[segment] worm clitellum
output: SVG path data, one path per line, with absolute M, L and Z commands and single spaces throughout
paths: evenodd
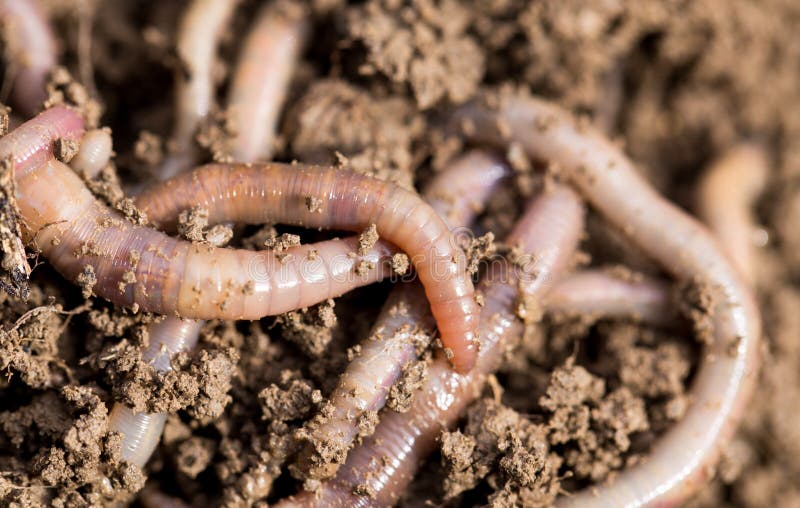
M 583 228 L 584 207 L 580 199 L 570 188 L 556 185 L 553 189 L 534 198 L 508 238 L 506 243 L 517 246 L 534 260 L 533 266 L 510 268 L 506 265 L 491 265 L 493 269 L 478 286 L 485 300 L 481 318 L 482 345 L 475 368 L 465 376 L 454 372 L 441 357 L 430 366 L 428 379 L 414 398 L 406 413 L 385 412 L 373 435 L 351 451 L 346 462 L 334 478 L 323 483 L 320 492 L 305 492 L 283 501 L 281 507 L 298 506 L 345 507 L 388 506 L 395 504 L 412 479 L 420 463 L 432 450 L 440 431 L 453 426 L 469 403 L 477 397 L 487 376 L 498 367 L 504 351 L 518 341 L 524 327 L 512 310 L 519 291 L 524 291 L 527 296 L 537 298 L 543 295 L 567 267 L 569 259 L 577 247 Z M 363 484 L 372 495 L 359 497 L 353 490 Z
M 4 0 L 0 5 L 0 19 L 5 30 L 7 47 L 5 48 L 11 64 L 7 71 L 13 76 L 11 92 L 15 104 L 23 115 L 32 115 L 40 109 L 46 97 L 45 88 L 48 75 L 56 63 L 56 44 L 51 28 L 37 0 Z
M 329 400 L 333 410 L 326 413 L 325 417 L 310 422 L 306 431 L 310 434 L 309 443 L 300 455 L 298 466 L 309 477 L 317 479 L 332 477 L 343 461 L 358 432 L 357 421 L 368 411 L 379 411 L 385 404 L 389 390 L 399 378 L 406 363 L 415 359 L 428 344 L 433 325 L 428 304 L 419 284 L 400 284 L 390 295 L 373 327 L 369 338 L 361 343 L 360 353 L 347 367 Z M 480 211 L 501 180 L 510 173 L 508 167 L 494 156 L 482 151 L 474 151 L 455 160 L 425 188 L 424 197 L 452 228 L 467 226 Z M 339 450 L 334 461 L 330 461 L 331 452 L 319 453 L 322 448 Z
M 706 228 L 659 195 L 638 173 L 628 158 L 604 137 L 556 106 L 535 98 L 502 95 L 492 107 L 477 101 L 460 109 L 454 117 L 468 135 L 477 140 L 502 145 L 513 141 L 521 144 L 530 157 L 556 162 L 561 171 L 606 218 L 626 234 L 630 240 L 678 279 L 700 281 L 713 289 L 716 300 L 713 314 L 714 340 L 704 355 L 692 389 L 692 403 L 683 419 L 672 427 L 654 446 L 646 460 L 621 472 L 610 485 L 602 485 L 560 500 L 562 506 L 640 506 L 650 503 L 680 503 L 703 484 L 732 435 L 756 381 L 761 333 L 760 315 L 751 292 L 716 241 Z
M 191 318 L 254 319 L 311 305 L 378 279 L 387 272 L 386 259 L 392 253 L 381 243 L 363 257 L 377 267 L 364 277 L 349 276 L 355 262 L 347 252 L 348 242 L 331 241 L 298 247 L 289 259 L 270 254 L 193 245 L 126 221 L 120 215 L 99 204 L 73 172 L 57 161 L 47 160 L 48 140 L 39 136 L 37 151 L 26 140 L 42 131 L 42 125 L 67 125 L 66 129 L 48 133 L 52 138 L 80 135 L 80 121 L 74 113 L 62 108 L 54 108 L 22 126 L 0 142 L 0 152 L 40 160 L 41 166 L 18 175 L 21 213 L 30 232 L 35 233 L 38 247 L 62 274 L 74 281 L 90 263 L 97 276 L 96 293 L 116 303 L 129 306 L 136 304 L 145 310 Z M 369 177 L 330 168 L 269 164 L 261 165 L 210 165 L 166 183 L 163 193 L 150 194 L 151 200 L 142 204 L 144 210 L 154 210 L 154 216 L 177 216 L 177 212 L 195 205 L 212 205 L 210 221 L 236 220 L 249 223 L 286 222 L 313 228 L 332 227 L 357 231 L 375 223 L 382 237 L 407 251 L 424 287 L 445 346 L 450 351 L 453 363 L 461 371 L 469 370 L 474 362 L 478 313 L 471 280 L 465 272 L 464 252 L 452 244 L 448 228 L 434 210 L 413 193 Z M 58 196 L 44 195 L 42 185 L 55 185 Z M 308 208 L 308 198 L 320 199 L 321 210 Z M 188 190 L 178 196 L 172 193 L 175 187 Z M 31 167 L 27 161 L 19 166 Z

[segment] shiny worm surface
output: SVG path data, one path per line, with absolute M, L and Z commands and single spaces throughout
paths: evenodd
M 360 344 L 360 353 L 348 366 L 329 398 L 333 410 L 326 413 L 324 418 L 313 419 L 306 430 L 311 434 L 311 439 L 299 457 L 297 465 L 308 477 L 319 479 L 332 477 L 346 457 L 347 452 L 358 434 L 357 421 L 368 411 L 377 411 L 384 407 L 390 389 L 399 378 L 405 365 L 417 358 L 419 351 L 426 348 L 430 340 L 433 324 L 428 303 L 418 283 L 408 283 L 397 286 L 389 296 L 368 338 Z M 455 160 L 429 183 L 423 196 L 451 228 L 463 228 L 471 223 L 502 179 L 509 174 L 509 169 L 501 160 L 483 151 L 473 151 Z M 331 449 L 339 450 L 335 460 L 331 460 Z
M 520 339 L 523 326 L 512 310 L 521 290 L 532 298 L 540 298 L 567 267 L 568 261 L 576 249 L 583 231 L 584 208 L 578 195 L 567 187 L 556 185 L 550 191 L 534 198 L 508 238 L 506 243 L 518 246 L 534 260 L 533 266 L 512 266 L 494 263 L 479 287 L 485 299 L 481 322 L 482 345 L 475 368 L 465 376 L 454 372 L 441 357 L 430 366 L 428 380 L 416 395 L 407 413 L 384 412 L 374 434 L 350 452 L 347 460 L 334 478 L 323 483 L 318 493 L 304 492 L 277 503 L 284 508 L 294 506 L 345 507 L 388 506 L 395 504 L 406 489 L 424 458 L 434 449 L 436 438 L 443 429 L 452 428 L 469 403 L 477 397 L 488 375 L 498 367 L 505 351 Z M 355 486 L 362 486 L 374 495 L 362 496 L 354 493 Z
M 311 305 L 382 278 L 390 269 L 387 262 L 393 252 L 381 242 L 363 256 L 354 256 L 357 247 L 344 239 L 301 246 L 284 253 L 221 249 L 181 241 L 145 227 L 134 225 L 96 201 L 74 172 L 48 156 L 53 139 L 80 135 L 80 119 L 67 108 L 55 108 L 23 125 L 0 141 L 0 155 L 6 151 L 23 160 L 17 180 L 20 211 L 28 230 L 52 265 L 72 281 L 90 264 L 98 279 L 93 291 L 119 305 L 138 305 L 144 310 L 199 319 L 253 319 Z M 407 251 L 426 292 L 444 344 L 457 368 L 465 372 L 474 363 L 478 314 L 472 283 L 465 271 L 465 253 L 453 243 L 449 229 L 433 209 L 413 193 L 374 178 L 330 168 L 273 164 L 255 165 L 210 165 L 165 183 L 162 193 L 154 193 L 140 206 L 158 216 L 176 216 L 180 210 L 207 204 L 214 222 L 230 220 L 255 223 L 286 223 L 315 228 L 333 228 L 359 231 L 374 223 L 384 239 Z M 365 261 L 374 267 L 361 276 L 354 271 L 356 263 Z M 28 159 L 41 161 L 39 166 L 32 166 Z
M 460 108 L 454 120 L 472 139 L 499 145 L 518 142 L 530 157 L 553 162 L 603 216 L 627 235 L 629 239 L 678 279 L 699 281 L 714 291 L 716 304 L 713 310 L 714 340 L 704 353 L 691 392 L 692 403 L 685 417 L 658 440 L 646 459 L 620 472 L 615 481 L 561 499 L 558 506 L 603 507 L 673 506 L 680 504 L 705 482 L 735 430 L 756 381 L 761 334 L 760 316 L 753 295 L 710 232 L 697 221 L 658 194 L 636 170 L 631 161 L 600 133 L 584 125 L 564 110 L 545 101 L 529 97 L 505 96 L 490 107 L 478 101 Z

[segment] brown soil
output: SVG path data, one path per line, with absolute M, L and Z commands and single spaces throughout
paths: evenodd
M 795 141 L 800 135 L 800 45 L 795 42 L 800 13 L 797 0 L 608 0 L 371 0 L 349 4 L 341 0 L 310 0 L 313 39 L 297 71 L 281 123 L 277 160 L 335 164 L 419 189 L 462 146 L 440 139 L 435 129 L 442 112 L 482 90 L 510 86 L 526 88 L 592 118 L 627 149 L 647 177 L 669 197 L 691 211 L 698 173 L 708 161 L 741 139 L 759 139 L 769 148 L 773 166 L 767 190 L 755 210 L 770 240 L 761 253 L 756 284 L 767 338 L 761 382 L 735 441 L 729 446 L 712 482 L 690 504 L 694 506 L 800 506 L 800 316 L 800 247 L 800 150 Z M 245 506 L 282 497 L 299 487 L 287 470 L 302 445 L 302 425 L 320 411 L 354 347 L 367 336 L 390 284 L 375 285 L 322 304 L 255 323 L 208 322 L 196 352 L 176 357 L 172 372 L 160 377 L 138 357 L 154 316 L 117 308 L 91 295 L 96 276 L 89 265 L 76 285 L 62 279 L 39 258 L 27 258 L 18 243 L 14 194 L 7 165 L 0 164 L 0 321 L 0 506 L 79 506 L 135 503 L 144 483 L 196 505 Z M 526 334 L 458 427 L 439 436 L 439 449 L 404 498 L 403 505 L 548 506 L 557 494 L 605 481 L 627 465 L 645 458 L 651 443 L 686 411 L 688 387 L 709 332 L 707 288 L 686 280 L 676 286 L 676 307 L 687 321 L 672 330 L 659 330 L 624 321 L 597 321 L 593 316 L 542 316 L 537 302 L 520 302 L 519 313 L 526 323 Z M 141 224 L 147 221 L 124 196 L 122 184 L 146 181 L 163 157 L 171 123 L 175 22 L 184 2 L 122 1 L 46 0 L 61 43 L 63 71 L 55 73 L 49 87 L 50 103 L 66 102 L 83 110 L 93 124 L 111 126 L 117 157 L 89 186 L 99 197 Z M 514 184 L 496 192 L 477 228 L 482 235 L 469 246 L 472 263 L 506 246 L 492 243 L 506 234 L 527 197 L 544 183 L 517 146 L 505 153 L 515 170 Z M 119 436 L 108 431 L 108 410 L 116 400 L 142 410 L 172 411 L 161 445 L 143 472 L 119 461 Z M 268 227 L 239 230 L 208 223 L 207 211 L 193 208 L 181 217 L 181 233 L 192 241 L 281 250 L 323 237 L 319 232 Z M 626 244 L 622 236 L 592 215 L 577 265 L 621 265 L 655 275 L 658 269 Z M 241 2 L 221 49 L 220 104 L 238 48 L 259 5 L 250 0 Z M 226 116 L 221 108 L 197 135 L 205 160 L 225 160 Z M 402 380 L 392 389 L 389 410 L 403 411 L 428 373 L 426 360 L 407 364 Z M 89 56 L 80 49 L 77 26 L 90 12 L 94 19 Z M 366 230 L 359 246 L 365 250 L 378 239 L 374 230 Z M 363 435 L 371 433 L 376 414 L 360 421 Z M 399 274 L 408 270 L 408 259 L 398 256 L 393 265 Z M 58 156 L 68 159 L 75 147 L 63 145 Z M 1 108 L 0 135 L 9 119 Z

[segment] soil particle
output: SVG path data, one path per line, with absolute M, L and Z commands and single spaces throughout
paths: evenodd
M 471 238 L 465 249 L 467 260 L 467 265 L 466 270 L 470 275 L 474 275 L 478 274 L 482 262 L 491 258 L 497 252 L 498 248 L 494 241 L 495 237 L 492 232 L 489 232 L 477 238 Z
M 325 352 L 333 337 L 333 331 L 337 324 L 337 318 L 334 311 L 335 303 L 331 298 L 324 302 L 310 307 L 286 313 L 276 318 L 276 324 L 282 328 L 284 338 L 295 344 L 306 354 L 315 358 L 319 357 Z
M 233 237 L 233 231 L 230 225 L 216 225 L 209 228 L 209 213 L 208 209 L 197 205 L 189 210 L 185 210 L 179 214 L 177 229 L 179 234 L 188 240 L 195 242 L 205 243 L 217 247 L 225 246 Z
M 696 280 L 692 280 L 687 282 L 678 288 L 679 295 L 677 298 L 678 309 L 680 314 L 688 319 L 692 323 L 694 331 L 694 335 L 702 344 L 708 344 L 712 343 L 714 339 L 713 318 L 713 312 L 715 304 L 715 299 L 713 291 L 708 285 Z
M 214 455 L 216 446 L 215 442 L 209 439 L 197 437 L 191 437 L 179 445 L 177 452 L 176 463 L 179 471 L 191 478 L 195 478 L 209 466 Z
M 393 272 L 398 275 L 404 275 L 409 272 L 410 266 L 410 261 L 408 256 L 404 253 L 397 253 L 392 256 L 391 265 Z
M 366 60 L 358 67 L 359 74 L 368 75 L 379 73 L 396 83 L 409 85 L 420 109 L 427 109 L 444 100 L 459 103 L 469 98 L 476 90 L 484 70 L 484 56 L 474 38 L 466 33 L 470 17 L 467 8 L 458 2 L 446 0 L 438 2 L 430 1 L 416 2 L 416 9 L 409 9 L 400 2 L 374 0 L 350 9 L 347 14 L 347 33 L 352 42 L 363 45 L 367 50 Z
M 84 86 L 74 79 L 67 69 L 63 67 L 57 67 L 51 72 L 47 86 L 48 97 L 45 103 L 45 109 L 58 105 L 67 105 L 77 110 L 83 116 L 88 129 L 99 127 L 99 120 L 103 112 L 103 108 L 99 101 L 92 98 Z
M 21 235 L 19 223 L 19 214 L 15 194 L 14 165 L 11 157 L 0 161 L 0 287 L 10 295 L 26 300 L 29 295 L 29 277 L 31 272 Z
M 140 132 L 139 136 L 134 145 L 133 149 L 133 153 L 135 160 L 143 164 L 153 172 L 161 163 L 164 157 L 164 153 L 163 140 L 157 135 L 146 130 Z
M 358 254 L 361 256 L 365 256 L 374 245 L 378 242 L 379 238 L 376 225 L 372 224 L 358 236 Z
M 297 374 L 286 370 L 282 375 L 283 381 L 279 384 L 272 384 L 259 393 L 259 398 L 264 416 L 264 418 L 275 421 L 299 420 L 304 418 L 323 400 L 320 391 L 316 389 L 306 379 L 298 379 Z
M 390 389 L 386 404 L 392 410 L 402 413 L 407 411 L 410 407 L 416 392 L 422 388 L 428 377 L 428 362 L 424 358 L 420 360 L 409 362 L 403 367 L 402 375 Z
M 56 139 L 53 149 L 54 155 L 58 161 L 67 164 L 72 160 L 77 153 L 79 148 L 78 142 L 62 138 Z
M 424 124 L 407 100 L 398 95 L 387 98 L 375 97 L 367 92 L 343 81 L 335 80 L 321 80 L 313 84 L 306 93 L 288 112 L 288 139 L 293 152 L 303 161 L 314 163 L 330 163 L 336 160 L 339 153 L 346 155 L 348 169 L 397 183 L 407 188 L 412 188 L 414 155 L 412 145 L 413 137 L 421 132 Z

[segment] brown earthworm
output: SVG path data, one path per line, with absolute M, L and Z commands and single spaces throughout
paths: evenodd
M 169 178 L 192 166 L 195 158 L 193 140 L 195 133 L 201 122 L 210 112 L 214 99 L 214 75 L 215 56 L 220 39 L 228 27 L 228 22 L 239 0 L 193 0 L 183 15 L 178 28 L 176 46 L 178 61 L 175 84 L 175 99 L 176 106 L 170 152 L 160 169 L 162 179 Z
M 46 83 L 48 74 L 56 64 L 56 42 L 46 17 L 37 0 L 3 0 L 0 4 L 0 16 L 6 32 L 6 50 L 9 61 L 7 72 L 13 77 L 11 92 L 14 103 L 25 116 L 31 116 L 37 112 L 46 98 Z
M 497 369 L 505 351 L 521 337 L 523 326 L 512 310 L 521 290 L 530 298 L 539 299 L 566 268 L 582 234 L 584 209 L 580 198 L 570 188 L 556 184 L 547 192 L 533 198 L 525 214 L 515 226 L 507 242 L 530 254 L 521 265 L 494 264 L 478 288 L 484 296 L 485 305 L 482 310 L 481 329 L 482 345 L 475 368 L 466 375 L 455 373 L 440 356 L 430 366 L 429 377 L 406 413 L 384 412 L 374 434 L 350 452 L 347 460 L 334 478 L 323 483 L 318 493 L 304 492 L 283 501 L 279 506 L 361 507 L 394 505 L 405 490 L 422 460 L 434 448 L 436 438 L 442 429 L 451 428 L 469 403 L 478 396 L 488 374 Z M 370 495 L 354 494 L 356 487 Z
M 698 222 L 658 194 L 636 170 L 632 162 L 615 146 L 592 128 L 558 107 L 536 98 L 503 95 L 490 106 L 478 101 L 460 108 L 455 116 L 456 123 L 473 139 L 494 144 L 520 143 L 530 157 L 551 161 L 608 220 L 626 234 L 630 240 L 678 279 L 696 281 L 711 291 L 716 302 L 713 311 L 714 339 L 703 355 L 691 393 L 692 403 L 685 417 L 656 442 L 646 459 L 622 471 L 610 485 L 599 485 L 561 500 L 559 506 L 673 506 L 690 496 L 711 474 L 721 452 L 732 436 L 756 381 L 761 331 L 760 316 L 752 294 L 709 231 Z
M 122 433 L 123 437 L 121 455 L 121 459 L 142 468 L 146 464 L 159 442 L 168 413 L 134 413 L 132 409 L 123 404 L 116 403 L 109 416 L 109 429 Z M 142 360 L 151 364 L 158 372 L 163 373 L 171 369 L 170 358 L 179 352 L 190 351 L 195 347 L 202 321 L 182 320 L 175 318 L 167 318 L 162 321 L 149 327 L 150 339 L 149 346 L 142 353 Z
M 599 318 L 632 318 L 642 322 L 658 326 L 668 326 L 673 324 L 679 319 L 673 307 L 670 288 L 668 284 L 650 277 L 638 275 L 630 281 L 601 270 L 587 270 L 568 275 L 558 281 L 546 296 L 543 304 L 548 312 L 595 316 Z
M 91 263 L 97 279 L 94 292 L 115 303 L 130 306 L 135 304 L 144 310 L 199 319 L 256 319 L 317 303 L 378 279 L 388 273 L 387 258 L 394 253 L 380 241 L 362 259 L 375 267 L 359 278 L 352 273 L 358 261 L 352 241 L 334 240 L 301 246 L 286 254 L 215 248 L 181 241 L 146 227 L 135 225 L 96 201 L 74 172 L 48 156 L 53 139 L 80 135 L 81 122 L 76 114 L 65 108 L 52 108 L 0 140 L 0 155 L 11 152 L 27 170 L 17 174 L 18 203 L 29 235 L 34 235 L 42 252 L 64 276 L 74 281 Z M 374 223 L 384 239 L 407 251 L 426 292 L 443 341 L 457 369 L 464 372 L 474 363 L 478 314 L 472 282 L 466 272 L 464 252 L 452 243 L 449 229 L 435 211 L 414 193 L 375 178 L 332 168 L 278 164 L 242 165 L 209 165 L 165 183 L 142 207 L 157 216 L 176 216 L 178 212 L 196 205 L 209 205 L 210 221 L 281 222 L 315 228 L 332 228 L 359 231 Z M 37 167 L 27 159 L 40 161 Z
M 231 153 L 236 160 L 247 162 L 271 159 L 274 138 L 281 107 L 288 91 L 288 86 L 308 29 L 305 19 L 298 13 L 278 13 L 272 5 L 263 8 L 245 41 L 233 78 L 228 98 L 228 111 L 237 134 L 231 141 Z
M 748 281 L 755 281 L 755 254 L 754 235 L 757 230 L 751 209 L 754 201 L 758 198 L 765 187 L 768 175 L 768 162 L 766 154 L 762 148 L 753 144 L 741 144 L 729 150 L 711 164 L 705 172 L 700 182 L 698 190 L 698 214 L 715 234 L 743 273 Z
M 369 411 L 379 411 L 385 404 L 389 390 L 399 378 L 405 364 L 417 358 L 419 351 L 428 346 L 433 325 L 428 304 L 418 283 L 400 284 L 390 294 L 367 340 L 361 342 L 359 355 L 349 364 L 329 398 L 333 410 L 326 413 L 324 418 L 314 419 L 307 429 L 311 436 L 309 443 L 299 457 L 297 466 L 311 478 L 319 479 L 333 477 L 358 433 L 358 420 Z M 502 179 L 509 174 L 508 167 L 497 158 L 483 151 L 473 151 L 455 160 L 429 183 L 424 194 L 425 198 L 452 228 L 465 226 L 470 223 Z M 331 460 L 331 448 L 340 452 Z

